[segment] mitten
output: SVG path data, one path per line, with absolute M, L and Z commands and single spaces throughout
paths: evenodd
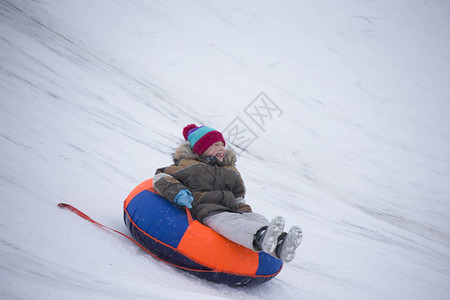
M 174 199 L 174 203 L 180 206 L 186 206 L 184 207 L 192 208 L 192 203 L 194 199 L 193 198 L 191 192 L 187 189 L 181 189 L 177 194 Z

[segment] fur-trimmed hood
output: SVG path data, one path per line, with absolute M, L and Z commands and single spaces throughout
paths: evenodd
M 217 158 L 213 157 L 209 157 L 197 154 L 193 152 L 191 148 L 189 143 L 183 143 L 178 147 L 172 155 L 173 160 L 175 164 L 178 164 L 181 160 L 186 159 L 191 159 L 207 163 L 209 163 L 214 160 L 219 164 L 225 166 L 235 166 L 237 159 L 235 152 L 229 148 L 226 149 L 224 158 L 222 163 L 219 162 Z

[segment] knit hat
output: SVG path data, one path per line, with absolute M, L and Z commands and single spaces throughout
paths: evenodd
M 222 134 L 218 131 L 209 127 L 203 126 L 198 127 L 196 124 L 191 124 L 184 127 L 183 131 L 183 135 L 185 139 L 189 142 L 193 152 L 201 155 L 213 144 L 220 141 L 225 145 L 225 141 Z

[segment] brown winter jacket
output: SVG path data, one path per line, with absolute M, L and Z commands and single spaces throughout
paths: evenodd
M 191 150 L 190 145 L 187 143 L 178 147 L 173 155 L 174 164 L 168 167 L 158 169 L 154 178 L 153 185 L 154 189 L 160 194 L 172 202 L 179 191 L 183 189 L 191 190 L 194 200 L 192 204 L 191 213 L 194 219 L 202 222 L 203 218 L 215 213 L 225 211 L 241 213 L 246 212 L 251 212 L 250 206 L 246 204 L 243 198 L 245 195 L 245 187 L 239 172 L 235 167 L 236 157 L 235 152 L 227 148 L 223 163 L 220 163 L 217 158 L 198 155 Z

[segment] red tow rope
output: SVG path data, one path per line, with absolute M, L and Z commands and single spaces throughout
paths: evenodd
M 181 269 L 189 271 L 198 272 L 220 272 L 216 270 L 207 270 L 193 269 L 177 265 L 164 260 L 160 258 L 151 252 L 132 238 L 125 234 L 119 231 L 104 225 L 94 220 L 87 215 L 76 208 L 69 204 L 64 203 L 60 203 L 57 205 L 61 208 L 66 209 L 76 214 L 86 220 L 102 228 L 110 230 L 125 237 L 131 241 L 153 257 L 168 264 Z M 193 221 L 190 212 L 188 208 L 186 208 L 186 212 L 188 216 L 188 220 L 189 224 Z

